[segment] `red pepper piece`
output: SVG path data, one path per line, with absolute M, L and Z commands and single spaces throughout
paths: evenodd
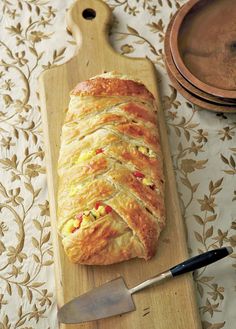
M 101 206 L 102 202 L 101 201 L 97 201 L 95 204 L 95 208 L 96 210 L 100 207 L 98 206 Z
M 105 151 L 101 148 L 100 148 L 96 150 L 96 154 L 99 154 L 104 152 Z
M 79 221 L 79 223 L 77 223 L 76 228 L 75 226 L 72 230 L 72 233 L 76 231 L 78 229 L 79 229 L 80 226 L 82 222 L 83 218 L 83 213 L 80 213 L 75 216 L 75 221 Z
M 112 208 L 110 206 L 106 205 L 105 207 L 105 211 L 107 215 L 109 213 L 112 212 Z
M 74 222 L 74 226 L 75 228 L 79 228 L 83 219 L 84 218 L 78 219 L 76 218 Z
M 139 178 L 143 178 L 146 176 L 140 172 L 136 171 L 132 174 L 136 177 Z
M 82 221 L 83 217 L 83 213 L 80 213 L 76 215 L 75 218 Z

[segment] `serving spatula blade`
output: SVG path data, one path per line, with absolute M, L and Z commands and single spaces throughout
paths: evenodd
M 68 323 L 68 324 L 85 322 L 99 319 L 121 314 L 132 311 L 136 309 L 133 301 L 132 296 L 124 281 L 122 277 L 119 277 L 80 296 L 72 300 L 61 308 L 58 313 L 58 318 L 59 322 Z

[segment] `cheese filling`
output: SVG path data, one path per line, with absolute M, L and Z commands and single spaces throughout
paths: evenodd
M 136 172 L 133 172 L 133 174 L 138 180 L 142 182 L 142 184 L 148 186 L 152 189 L 154 190 L 155 189 L 155 185 L 151 179 L 150 178 L 146 178 L 144 174 L 138 171 L 134 171 Z
M 151 158 L 155 158 L 156 156 L 155 152 L 152 150 L 144 146 L 138 146 L 137 149 L 139 152 Z
M 101 148 L 93 150 L 87 152 L 83 152 L 79 157 L 73 160 L 72 164 L 78 164 L 82 162 L 90 159 L 99 154 L 104 152 L 105 151 Z
M 103 204 L 103 203 L 99 201 L 97 202 L 96 202 L 94 207 L 90 210 L 83 211 L 83 212 L 76 215 L 75 218 L 69 220 L 64 226 L 62 230 L 62 234 L 66 236 L 67 236 L 72 233 L 73 233 L 80 228 L 85 227 L 89 225 L 96 220 L 112 212 L 112 208 L 108 205 Z

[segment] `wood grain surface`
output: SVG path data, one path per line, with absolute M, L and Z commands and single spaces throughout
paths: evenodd
M 138 283 L 172 266 L 188 257 L 184 224 L 181 215 L 169 148 L 165 123 L 157 88 L 157 81 L 155 69 L 152 63 L 145 59 L 130 59 L 116 53 L 109 44 L 107 35 L 111 20 L 111 12 L 106 4 L 98 0 L 78 0 L 68 12 L 68 25 L 78 44 L 78 54 L 67 63 L 44 72 L 39 79 L 47 168 L 48 186 L 53 239 L 55 267 L 55 276 L 57 288 L 57 298 L 59 307 L 73 298 L 120 275 L 124 277 L 129 288 Z M 66 109 L 68 106 L 70 90 L 79 82 L 100 73 L 112 70 L 116 70 L 142 80 L 156 97 L 159 108 L 159 123 L 165 166 L 166 188 L 167 226 L 161 235 L 156 256 L 151 260 L 147 262 L 137 259 L 109 266 L 85 266 L 70 264 L 65 255 L 57 231 L 56 201 L 57 197 L 57 163 L 60 144 L 60 135 Z M 137 310 L 131 313 L 94 322 L 77 325 L 65 325 L 61 324 L 60 328 L 67 329 L 83 328 L 90 329 L 100 328 L 133 329 L 167 329 L 171 328 L 180 329 L 186 328 L 197 329 L 201 328 L 195 296 L 195 292 L 191 274 L 187 274 L 158 286 L 148 289 L 134 295 L 134 300 Z M 97 16 L 93 19 L 85 19 L 82 14 L 86 8 L 93 9 Z M 87 17 L 93 15 L 91 11 L 83 15 Z
M 231 98 L 236 98 L 236 61 L 236 29 L 235 25 L 236 15 L 236 7 L 235 0 L 190 0 L 177 14 L 173 24 L 173 28 L 171 34 L 171 48 L 176 65 L 185 78 L 198 88 L 206 92 L 217 96 Z

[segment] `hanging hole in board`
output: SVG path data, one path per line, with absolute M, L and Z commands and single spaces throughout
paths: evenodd
M 88 9 L 85 9 L 82 13 L 83 18 L 87 20 L 93 20 L 96 16 L 96 11 L 90 8 L 86 8 Z

